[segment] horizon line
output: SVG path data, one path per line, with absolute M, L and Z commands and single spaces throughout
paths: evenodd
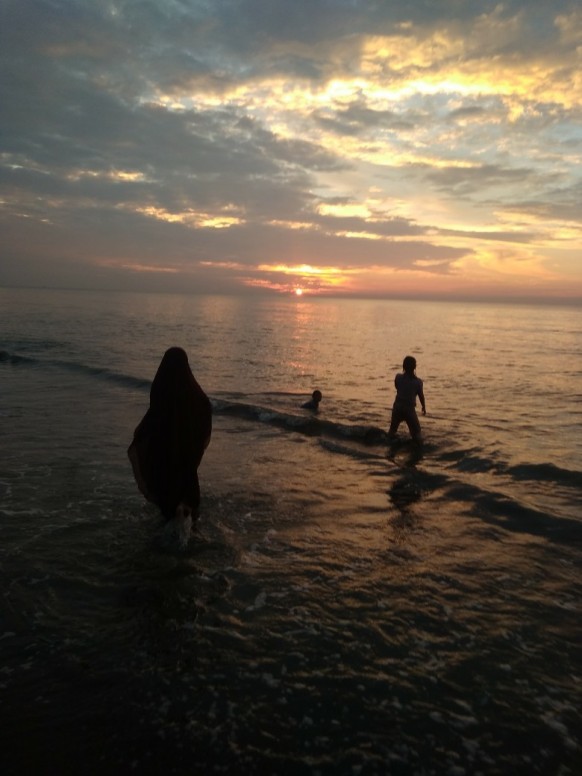
M 178 296 L 238 296 L 283 298 L 294 299 L 297 304 L 309 301 L 324 299 L 372 300 L 383 301 L 447 302 L 501 304 L 513 304 L 554 306 L 582 306 L 582 297 L 507 295 L 486 294 L 482 295 L 444 293 L 426 294 L 346 293 L 311 293 L 306 291 L 299 298 L 292 292 L 283 292 L 264 288 L 214 291 L 201 291 L 178 289 L 150 289 L 74 286 L 52 286 L 44 285 L 0 285 L 0 289 L 8 291 L 18 290 L 110 293 L 149 294 L 164 294 Z

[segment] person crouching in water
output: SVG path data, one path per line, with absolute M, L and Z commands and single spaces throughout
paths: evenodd
M 398 428 L 402 421 L 406 422 L 412 438 L 416 442 L 422 442 L 421 428 L 416 411 L 416 397 L 418 396 L 422 409 L 422 414 L 426 416 L 426 408 L 423 390 L 423 381 L 415 375 L 416 359 L 411 356 L 406 356 L 403 361 L 403 373 L 397 374 L 395 378 L 396 398 L 393 405 L 390 427 L 388 431 L 388 440 L 395 440 Z
M 198 468 L 210 440 L 212 427 L 212 409 L 210 401 L 194 377 L 185 350 L 173 346 L 165 352 L 151 386 L 150 395 L 150 407 L 136 429 L 128 453 L 138 487 L 144 496 L 159 507 L 163 516 L 177 534 L 181 544 L 187 544 L 193 517 L 197 518 L 200 496 Z
M 316 389 L 313 392 L 310 400 L 301 405 L 301 409 L 309 409 L 318 412 L 319 405 L 322 400 L 322 392 Z

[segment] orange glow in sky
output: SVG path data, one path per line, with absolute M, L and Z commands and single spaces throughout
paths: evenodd
M 9 88 L 3 98 L 3 150 L 0 154 L 0 285 L 36 285 L 221 292 L 251 289 L 299 295 L 323 294 L 566 297 L 582 300 L 582 85 L 580 53 L 582 10 L 566 0 L 532 6 L 525 0 L 466 7 L 461 15 L 455 3 L 433 9 L 431 4 L 341 3 L 300 22 L 286 4 L 273 3 L 270 12 L 247 20 L 248 7 L 218 3 L 167 6 L 162 26 L 153 7 L 143 6 L 136 28 L 130 6 L 95 8 L 90 42 L 78 43 L 78 26 L 65 1 L 38 42 L 33 7 L 23 9 L 1 52 L 14 84 L 30 83 L 30 90 Z M 35 105 L 35 121 L 29 121 L 29 105 Z M 44 75 L 31 83 L 30 71 Z

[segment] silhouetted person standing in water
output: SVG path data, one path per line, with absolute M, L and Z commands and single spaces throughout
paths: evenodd
M 406 356 L 403 361 L 403 373 L 396 374 L 395 381 L 395 386 L 397 393 L 393 406 L 390 426 L 387 437 L 391 440 L 396 439 L 396 433 L 401 422 L 405 420 L 413 440 L 417 442 L 422 442 L 421 428 L 416 411 L 416 397 L 420 400 L 423 415 L 427 414 L 423 389 L 423 381 L 415 375 L 416 363 L 415 357 Z
M 192 374 L 186 352 L 178 347 L 171 347 L 164 355 L 151 386 L 150 395 L 150 407 L 135 431 L 128 453 L 139 489 L 147 499 L 158 506 L 166 520 L 186 520 L 197 515 L 200 499 L 200 490 L 197 471 L 211 436 L 212 422 L 212 408 L 208 398 Z

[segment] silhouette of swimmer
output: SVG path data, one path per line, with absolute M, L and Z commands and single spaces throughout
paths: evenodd
M 313 390 L 312 396 L 310 400 L 301 405 L 301 408 L 305 409 L 309 409 L 314 411 L 318 411 L 319 405 L 323 397 L 321 391 L 317 390 Z
M 426 407 L 422 380 L 415 375 L 416 361 L 413 356 L 406 356 L 403 361 L 403 373 L 398 373 L 395 378 L 395 386 L 397 393 L 393 406 L 390 426 L 388 432 L 388 440 L 394 440 L 399 426 L 402 421 L 406 422 L 412 438 L 415 442 L 422 442 L 421 428 L 416 411 L 416 397 L 420 400 L 423 415 L 426 415 Z
M 150 395 L 150 407 L 136 429 L 128 453 L 138 487 L 146 499 L 158 506 L 166 520 L 186 520 L 197 515 L 200 499 L 200 490 L 197 471 L 210 440 L 212 427 L 212 408 L 208 398 L 192 374 L 187 355 L 183 348 L 173 347 L 165 352 L 151 386 Z

